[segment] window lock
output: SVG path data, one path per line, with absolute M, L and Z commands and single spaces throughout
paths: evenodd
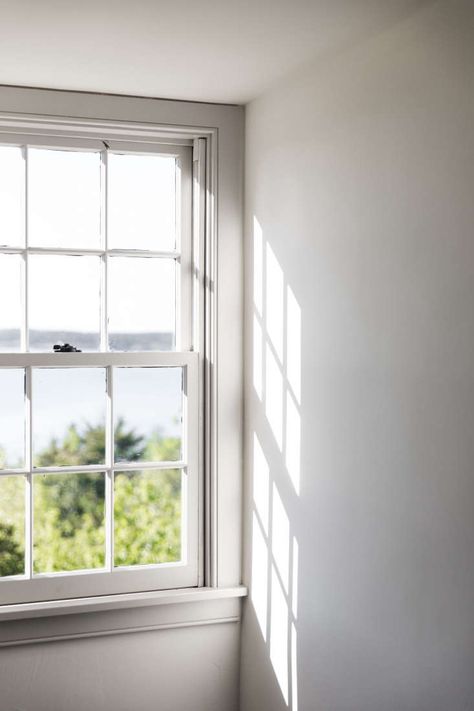
M 83 352 L 79 349 L 67 343 L 64 344 L 56 344 L 52 347 L 55 353 L 64 352 Z

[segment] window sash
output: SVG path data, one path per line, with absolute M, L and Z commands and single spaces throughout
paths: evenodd
M 25 294 L 21 350 L 28 351 L 28 322 L 29 302 L 27 269 L 28 255 L 98 256 L 101 260 L 101 352 L 108 349 L 107 305 L 108 301 L 108 268 L 110 257 L 144 257 L 158 259 L 173 259 L 176 267 L 175 297 L 176 301 L 176 316 L 175 351 L 190 350 L 195 346 L 193 301 L 198 301 L 194 288 L 193 261 L 193 209 L 192 205 L 193 171 L 192 142 L 185 141 L 180 145 L 134 141 L 117 141 L 105 135 L 104 140 L 72 137 L 38 136 L 14 134 L 8 135 L 0 133 L 0 145 L 16 146 L 23 149 L 27 160 L 27 148 L 40 148 L 64 150 L 93 151 L 101 154 L 102 175 L 101 208 L 103 215 L 101 222 L 102 243 L 99 249 L 80 248 L 42 247 L 28 245 L 28 162 L 24 173 L 25 247 L 0 246 L 0 254 L 20 254 L 23 258 L 23 290 Z M 177 162 L 176 201 L 177 216 L 176 245 L 175 250 L 111 249 L 108 245 L 107 212 L 108 208 L 107 163 L 109 152 L 141 155 L 167 155 L 175 158 Z
M 199 501 L 200 484 L 199 463 L 199 355 L 194 352 L 180 353 L 168 352 L 163 353 L 94 353 L 0 354 L 0 368 L 26 368 L 28 373 L 32 368 L 157 367 L 182 367 L 184 372 L 183 435 L 184 450 L 182 460 L 177 462 L 143 462 L 112 464 L 110 445 L 108 461 L 103 465 L 32 468 L 31 459 L 31 427 L 29 437 L 29 466 L 22 469 L 0 470 L 0 476 L 26 476 L 25 518 L 26 522 L 26 575 L 8 577 L 0 579 L 0 604 L 69 597 L 95 595 L 198 585 Z M 104 472 L 106 479 L 105 493 L 106 569 L 72 571 L 43 574 L 32 574 L 32 483 L 34 475 L 44 473 L 58 474 L 83 471 Z M 115 568 L 113 553 L 113 472 L 138 471 L 149 469 L 179 469 L 182 473 L 181 547 L 183 558 L 180 562 Z M 109 409 L 108 414 L 109 421 L 108 428 L 113 427 L 113 411 Z M 31 419 L 31 400 L 27 404 L 27 415 Z M 109 391 L 109 408 L 113 402 Z

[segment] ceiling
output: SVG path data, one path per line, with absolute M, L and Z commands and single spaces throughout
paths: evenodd
M 247 103 L 299 65 L 342 47 L 400 20 L 428 0 L 233 0 L 66 0 L 0 0 L 0 84 L 31 86 L 230 103 Z

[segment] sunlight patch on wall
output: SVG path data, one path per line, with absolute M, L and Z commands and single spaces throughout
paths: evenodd
M 256 434 L 254 432 L 253 453 L 253 497 L 255 509 L 258 514 L 264 533 L 268 536 L 269 528 L 269 466 L 260 443 Z
M 270 632 L 270 659 L 284 699 L 287 705 L 289 700 L 288 667 L 288 607 L 284 591 L 281 585 L 274 567 L 272 567 L 271 588 L 271 609 Z
M 280 264 L 258 220 L 253 218 L 253 302 L 252 315 L 253 327 L 252 366 L 258 428 L 253 432 L 252 451 L 253 483 L 252 564 L 251 599 L 275 677 L 289 711 L 298 711 L 297 627 L 299 546 L 294 531 L 298 524 L 294 517 L 300 491 L 301 449 L 301 349 L 302 327 L 301 308 Z
M 272 553 L 275 564 L 280 576 L 285 592 L 288 593 L 289 589 L 290 534 L 289 520 L 277 488 L 274 482 L 273 487 L 272 518 L 272 534 L 271 539 Z
M 300 459 L 301 421 L 299 411 L 291 392 L 287 390 L 286 399 L 286 417 L 285 462 L 288 473 L 296 493 L 299 495 L 300 491 Z
M 292 711 L 297 711 L 298 707 L 298 701 L 297 664 L 297 635 L 295 623 L 291 623 L 291 659 L 290 663 L 291 669 L 291 707 Z
M 284 281 L 283 272 L 279 263 L 270 245 L 266 243 L 266 327 L 267 333 L 274 348 L 280 363 L 283 362 L 284 336 Z
M 266 348 L 265 379 L 265 389 L 266 393 L 265 412 L 267 419 L 280 451 L 282 451 L 283 439 L 283 377 L 279 366 L 270 346 L 267 344 Z
M 256 312 L 261 316 L 263 316 L 263 283 L 264 279 L 263 270 L 263 240 L 262 229 L 257 219 L 254 216 L 253 231 L 253 299 Z
M 263 335 L 261 326 L 256 315 L 254 315 L 253 322 L 253 383 L 255 391 L 261 402 L 263 398 Z
M 251 597 L 255 612 L 264 640 L 266 640 L 267 634 L 267 615 L 268 593 L 268 548 L 255 511 L 253 514 L 252 557 L 252 574 Z
M 301 309 L 289 284 L 287 287 L 287 296 L 286 341 L 287 345 L 286 362 L 286 369 L 287 379 L 292 391 L 297 404 L 301 405 L 301 352 L 302 342 L 301 319 Z
M 291 608 L 293 616 L 296 621 L 298 612 L 298 590 L 299 558 L 299 548 L 298 543 L 295 537 L 293 537 L 292 546 L 292 576 L 291 599 Z

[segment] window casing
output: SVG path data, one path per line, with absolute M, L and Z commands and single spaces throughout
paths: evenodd
M 196 158 L 195 143 L 187 138 L 128 140 L 126 135 L 111 135 L 102 128 L 99 137 L 68 135 L 0 135 L 0 145 L 32 147 L 23 151 L 25 160 L 24 193 L 24 244 L 0 247 L 0 257 L 15 256 L 22 262 L 22 315 L 20 349 L 10 353 L 0 352 L 0 372 L 21 370 L 24 374 L 25 449 L 23 467 L 3 467 L 0 479 L 15 477 L 24 481 L 24 534 L 25 574 L 0 577 L 0 604 L 192 586 L 201 584 L 203 573 L 203 424 L 207 417 L 204 405 L 203 348 L 210 334 L 204 332 L 204 221 L 202 211 L 203 180 L 205 173 L 203 162 L 193 162 L 193 149 Z M 30 244 L 30 204 L 32 188 L 29 181 L 27 151 L 39 149 L 98 153 L 100 157 L 100 245 L 91 247 Z M 93 473 L 104 479 L 104 566 L 64 571 L 36 571 L 35 566 L 35 482 L 38 477 L 57 477 Z M 35 462 L 34 432 L 36 413 L 35 377 L 41 373 L 68 372 L 102 371 L 105 375 L 104 462 L 87 465 L 42 465 Z M 100 264 L 99 347 L 95 351 L 75 353 L 56 353 L 30 349 L 30 315 L 35 294 L 31 290 L 31 264 L 34 258 L 94 259 Z M 108 163 L 111 156 L 167 156 L 176 159 L 176 243 L 172 249 L 136 249 L 132 246 L 112 247 L 109 234 L 110 194 Z M 132 368 L 144 372 L 171 369 L 182 374 L 181 452 L 178 459 L 154 461 L 114 461 L 115 403 L 114 375 Z M 114 556 L 114 480 L 131 472 L 165 472 L 170 470 L 181 473 L 180 557 L 170 562 L 118 565 Z M 175 266 L 176 327 L 173 350 L 113 352 L 109 336 L 110 312 L 114 297 L 111 291 L 111 267 L 119 259 L 137 263 L 152 260 L 156 263 L 172 262 Z

